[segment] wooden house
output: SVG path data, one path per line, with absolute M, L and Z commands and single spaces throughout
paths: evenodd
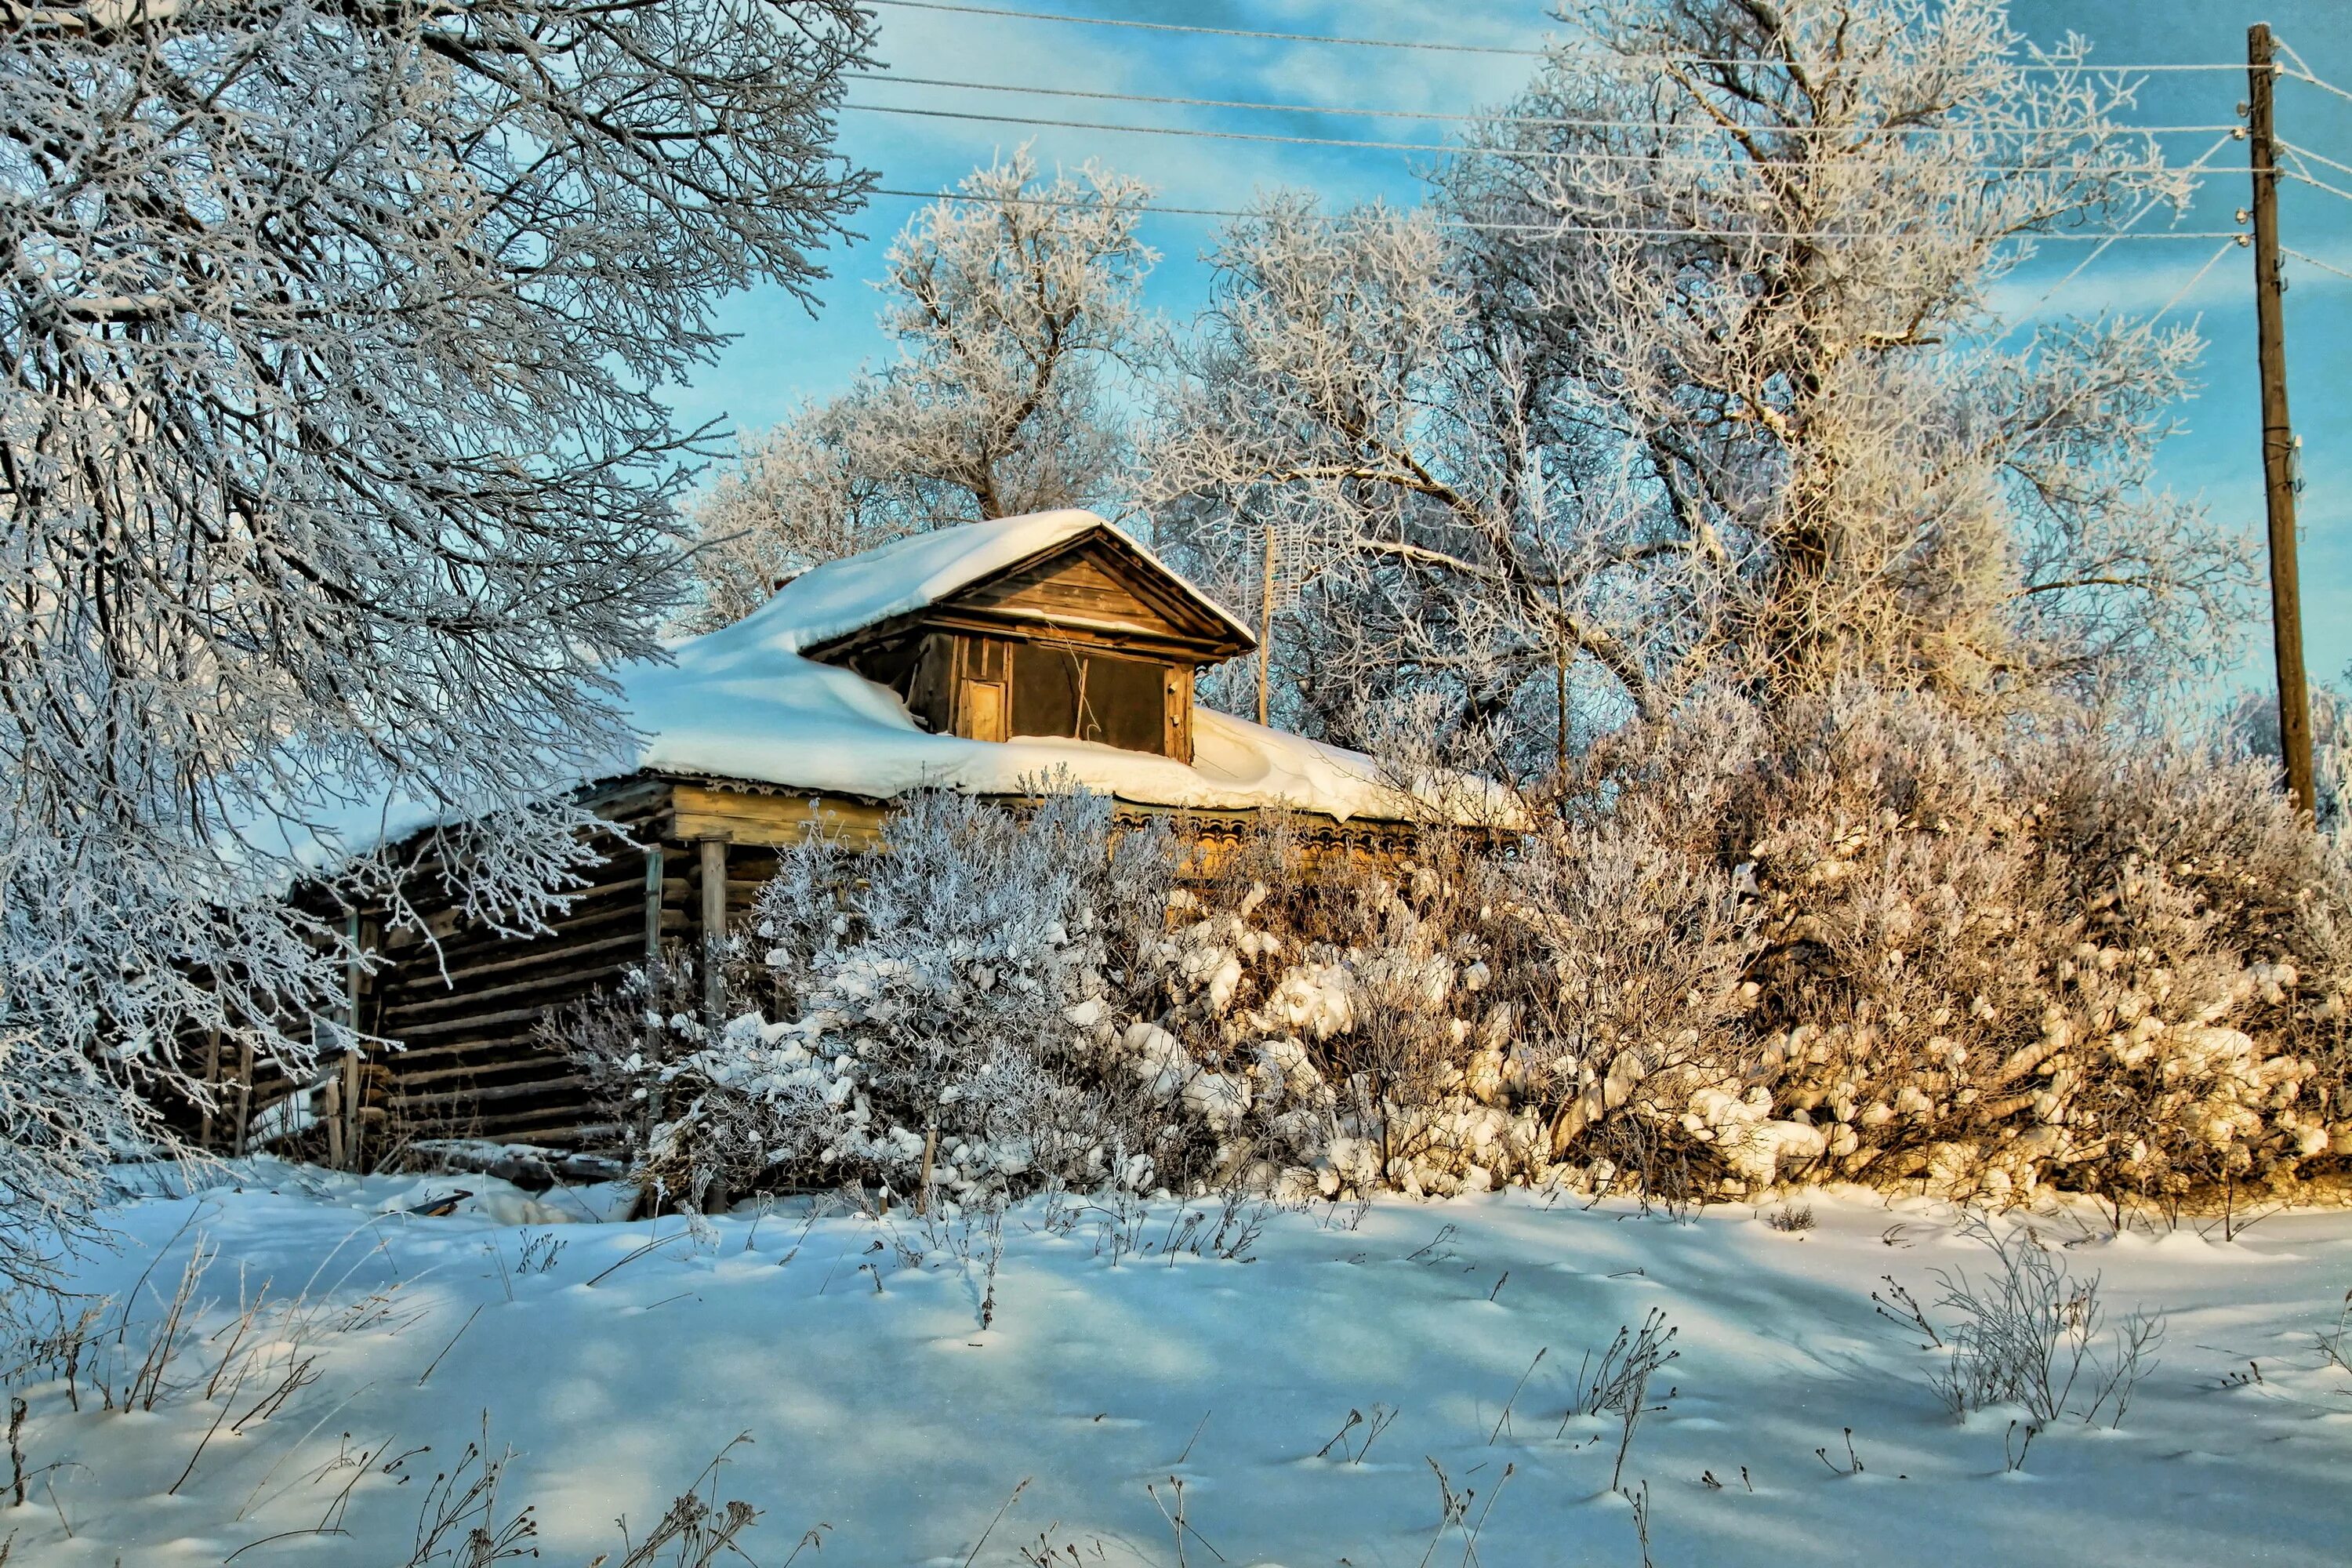
M 454 908 L 430 911 L 430 936 L 404 930 L 381 943 L 381 965 L 353 979 L 353 1023 L 371 1044 L 304 1085 L 254 1083 L 249 1064 L 213 1063 L 233 1109 L 216 1145 L 283 1138 L 339 1164 L 372 1164 L 411 1140 L 465 1138 L 578 1150 L 615 1142 L 619 1129 L 597 1119 L 573 1066 L 535 1037 L 548 1011 L 616 982 L 669 942 L 722 935 L 774 869 L 776 849 L 822 826 L 855 840 L 875 837 L 897 796 L 929 786 L 1015 798 L 1056 777 L 1108 793 L 1129 818 L 1175 812 L 1196 839 L 1237 834 L 1265 808 L 1285 808 L 1309 845 L 1343 853 L 1397 853 L 1411 844 L 1416 815 L 1362 757 L 1195 706 L 1196 675 L 1255 647 L 1250 630 L 1109 522 L 1080 510 L 977 523 L 910 538 L 802 574 L 746 620 L 676 646 L 671 662 L 623 672 L 626 705 L 642 744 L 608 776 L 581 781 L 578 796 L 610 826 L 598 847 L 604 868 L 544 934 L 520 940 L 463 922 Z

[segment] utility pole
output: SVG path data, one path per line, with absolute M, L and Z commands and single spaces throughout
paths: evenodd
M 2281 749 L 2290 795 L 2299 811 L 2316 811 L 2311 722 L 2301 627 L 2293 465 L 2294 443 L 2289 415 L 2284 356 L 2281 265 L 2277 230 L 2275 153 L 2273 121 L 2273 37 L 2267 23 L 2249 28 L 2249 129 L 2263 465 Z

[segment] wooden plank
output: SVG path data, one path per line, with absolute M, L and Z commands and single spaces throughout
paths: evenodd
M 508 1116 L 484 1119 L 479 1135 L 498 1141 L 532 1143 L 557 1149 L 609 1148 L 621 1142 L 624 1129 L 610 1122 L 580 1122 L 576 1110 L 566 1113 L 525 1111 Z
M 613 934 L 596 930 L 601 926 L 625 926 L 634 930 L 640 917 L 638 900 L 632 899 L 583 910 L 551 923 L 548 930 L 530 936 L 507 936 L 482 928 L 443 942 L 438 963 L 429 951 L 413 950 L 401 957 L 404 972 L 413 965 L 416 972 L 433 976 L 437 985 L 442 964 L 448 965 L 452 974 L 472 974 L 489 965 L 528 956 L 527 949 L 569 938 L 593 940 L 588 933 Z
M 365 1121 L 363 1099 L 364 1088 L 360 1053 L 353 1051 L 345 1054 L 341 1064 L 340 1106 L 343 1118 L 343 1138 L 347 1169 L 357 1172 L 362 1168 L 362 1137 Z
M 206 1091 L 201 1120 L 198 1146 L 208 1152 L 212 1149 L 214 1106 L 218 1095 L 221 1062 L 219 1030 L 207 1030 L 204 1077 Z
M 237 1112 L 233 1141 L 233 1155 L 242 1157 L 247 1152 L 255 1087 L 255 1045 L 249 1034 L 241 1043 L 238 1076 Z
M 724 1006 L 724 976 L 721 962 L 728 929 L 727 861 L 730 836 L 714 834 L 698 837 L 702 999 L 705 1016 L 715 1020 Z
M 1190 665 L 1175 664 L 1168 667 L 1166 683 L 1167 754 L 1189 766 L 1194 760 L 1193 710 L 1194 705 L 1195 671 Z
M 438 967 L 420 959 L 412 974 L 404 966 L 392 971 L 389 984 L 424 994 L 439 994 L 433 1004 L 422 1000 L 386 1006 L 386 1015 L 412 1007 L 463 1001 L 464 996 L 488 994 L 475 989 L 479 982 L 506 976 L 538 965 L 569 962 L 613 952 L 634 951 L 644 944 L 634 931 L 529 953 L 487 964 L 449 972 L 446 984 Z
M 396 1079 L 405 1078 L 411 1065 L 462 1058 L 485 1060 L 519 1059 L 533 1052 L 542 1052 L 535 1027 L 520 1031 L 510 1030 L 472 1040 L 448 1040 L 429 1046 L 400 1048 L 383 1053 L 377 1060 Z
M 920 625 L 926 629 L 1007 641 L 1024 646 L 1045 641 L 1194 665 L 1220 662 L 1223 655 L 1212 644 L 1131 628 L 1097 627 L 1074 619 L 1057 620 L 1045 613 L 1009 609 L 971 609 L 958 605 L 928 612 Z
M 646 847 L 641 890 L 641 916 L 645 962 L 649 965 L 658 963 L 664 923 L 664 915 L 669 894 L 669 881 L 667 875 L 665 845 L 657 841 Z
M 877 842 L 890 808 L 879 803 L 801 794 L 757 794 L 680 782 L 676 792 L 678 830 L 688 838 L 726 834 L 738 843 L 776 846 L 799 842 L 818 823 L 855 845 Z
M 422 1086 L 456 1081 L 501 1080 L 511 1078 L 572 1077 L 577 1073 L 567 1058 L 550 1055 L 532 1058 L 516 1058 L 496 1063 L 451 1067 L 400 1078 L 390 1099 L 415 1098 Z
M 569 1074 L 560 1077 L 518 1084 L 495 1085 L 399 1096 L 396 1103 L 403 1109 L 453 1105 L 462 1103 L 488 1103 L 511 1100 L 535 1094 L 550 1094 L 591 1087 L 589 1079 L 582 1075 Z M 577 1116 L 576 1106 L 569 1113 Z
M 625 935 L 548 955 L 551 973 L 494 987 L 454 992 L 387 1009 L 383 1034 L 398 1039 L 410 1022 L 434 1021 L 420 1015 L 457 1008 L 476 1008 L 486 1003 L 568 987 L 579 991 L 593 988 L 593 984 L 619 976 L 635 966 L 633 962 L 610 962 L 579 968 L 574 960 L 617 948 L 634 952 L 639 943 L 635 935 Z
M 421 1036 L 445 1035 L 453 1030 L 485 1027 L 499 1024 L 539 1018 L 547 1009 L 543 1006 L 504 1009 L 450 1020 L 435 1021 L 403 1026 L 399 1037 L 412 1038 Z

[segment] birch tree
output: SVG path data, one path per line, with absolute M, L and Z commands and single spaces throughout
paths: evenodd
M 1117 393 L 1125 380 L 1152 363 L 1156 334 L 1139 302 L 1140 283 L 1157 257 L 1136 235 L 1150 193 L 1142 184 L 1094 164 L 1044 181 L 1026 148 L 961 182 L 958 196 L 924 208 L 892 244 L 878 288 L 886 298 L 880 323 L 898 347 L 896 360 L 745 444 L 696 508 L 704 625 L 726 624 L 762 604 L 778 581 L 820 562 L 927 529 L 1066 506 L 1118 507 L 1131 446 Z
M 429 858 L 478 870 L 455 893 L 478 917 L 529 930 L 580 861 L 575 812 L 541 805 L 552 782 L 607 760 L 622 738 L 604 668 L 657 650 L 658 621 L 682 584 L 672 500 L 698 443 L 673 429 L 656 388 L 718 350 L 711 296 L 763 278 L 800 292 L 866 179 L 831 151 L 843 70 L 864 62 L 872 22 L 845 0 L 463 0 L 457 4 L 319 5 L 307 0 L 109 0 L 108 5 L 0 5 L 0 354 L 7 380 L 0 417 L 0 1059 L 6 1079 L 0 1250 L 18 1279 L 38 1281 L 46 1246 L 88 1215 L 95 1162 L 163 1140 L 148 1091 L 190 1082 L 182 1047 L 198 1030 L 299 1072 L 339 1014 L 353 947 L 340 911 L 279 900 L 295 878 L 318 870 L 396 928 L 410 916 L 411 866 L 370 845 L 366 802 L 456 822 Z

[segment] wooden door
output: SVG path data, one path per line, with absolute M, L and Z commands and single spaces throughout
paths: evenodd
M 962 721 L 960 732 L 974 740 L 1002 742 L 1009 739 L 1009 689 L 1006 682 L 966 679 L 961 682 L 958 707 Z

